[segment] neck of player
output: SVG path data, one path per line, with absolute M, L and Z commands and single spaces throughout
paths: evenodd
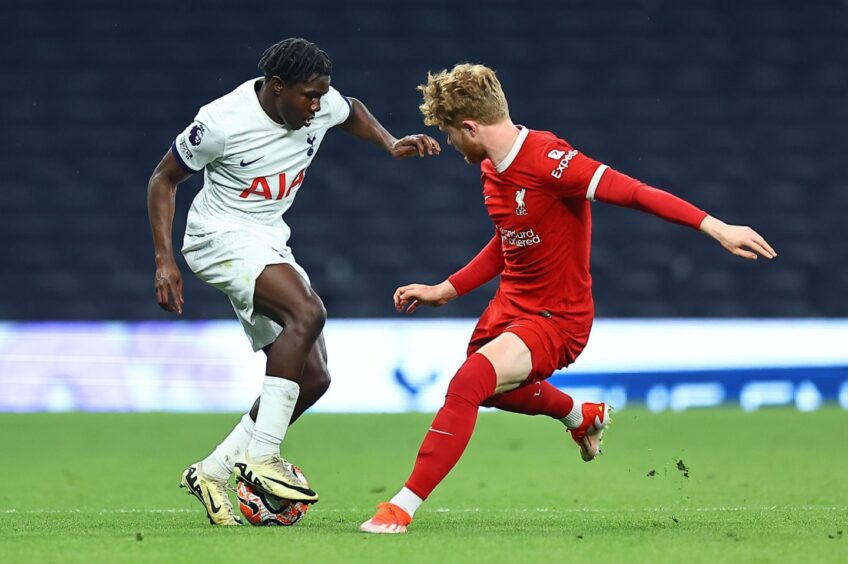
M 481 141 L 489 158 L 496 166 L 504 160 L 513 147 L 518 137 L 520 130 L 509 118 L 493 125 L 480 126 L 479 133 Z
M 271 89 L 271 85 L 266 81 L 263 80 L 261 85 L 256 92 L 257 97 L 261 107 L 268 117 L 274 121 L 282 125 L 286 125 L 285 121 L 280 117 L 276 110 L 273 93 Z

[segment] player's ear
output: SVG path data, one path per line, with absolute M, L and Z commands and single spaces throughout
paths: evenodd
M 460 130 L 465 132 L 471 137 L 476 137 L 478 133 L 479 129 L 479 125 L 477 122 L 470 120 L 463 120 L 460 126 Z
M 286 86 L 285 84 L 280 77 L 273 75 L 270 80 L 270 84 L 273 94 L 278 96 L 285 92 Z

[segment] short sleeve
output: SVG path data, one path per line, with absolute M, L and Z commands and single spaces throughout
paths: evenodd
M 226 138 L 222 131 L 215 127 L 214 122 L 206 116 L 201 111 L 192 123 L 176 137 L 172 144 L 172 152 L 178 163 L 186 172 L 193 173 L 199 172 L 208 164 L 219 158 L 223 155 Z
M 326 106 L 329 110 L 330 127 L 338 125 L 346 121 L 350 115 L 352 109 L 350 100 L 335 89 L 336 88 L 330 87 L 329 91 L 322 97 L 321 103 Z
M 545 146 L 543 159 L 545 163 L 544 184 L 560 198 L 584 198 L 592 200 L 594 192 L 606 166 L 585 155 L 561 139 L 553 139 Z

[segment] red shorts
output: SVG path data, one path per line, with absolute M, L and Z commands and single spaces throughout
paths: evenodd
M 512 316 L 502 315 L 491 306 L 485 310 L 474 330 L 467 351 L 469 356 L 506 331 L 518 336 L 530 350 L 532 366 L 531 371 L 525 383 L 547 379 L 557 370 L 572 363 L 582 351 L 588 340 L 591 324 L 579 323 L 569 323 L 539 314 L 535 315 Z

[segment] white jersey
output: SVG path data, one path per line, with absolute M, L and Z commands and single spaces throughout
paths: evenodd
M 350 101 L 332 87 L 321 99 L 321 107 L 308 126 L 293 131 L 271 119 L 261 107 L 257 95 L 258 84 L 262 78 L 247 81 L 228 94 L 202 107 L 194 120 L 172 143 L 172 153 L 179 164 L 188 172 L 198 172 L 205 168 L 203 189 L 196 195 L 188 215 L 186 235 L 199 236 L 230 229 L 246 229 L 259 230 L 285 245 L 290 235 L 290 229 L 281 217 L 292 204 L 310 165 L 328 129 L 345 121 L 351 113 Z

